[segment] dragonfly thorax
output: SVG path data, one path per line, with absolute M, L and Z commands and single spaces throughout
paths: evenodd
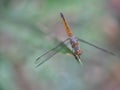
M 71 37 L 70 40 L 71 46 L 73 50 L 76 55 L 81 55 L 81 51 L 79 47 L 78 39 L 75 37 Z
M 71 44 L 73 42 L 78 42 L 78 39 L 76 37 L 72 36 L 71 38 L 70 36 L 70 40 Z

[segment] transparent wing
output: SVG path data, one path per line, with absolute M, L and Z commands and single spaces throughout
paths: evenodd
M 97 46 L 89 42 L 82 39 L 78 38 L 78 42 L 79 41 L 83 43 L 87 44 L 96 48 L 102 51 L 112 55 L 116 55 L 112 52 L 107 50 Z
M 44 63 L 50 59 L 52 57 L 58 52 L 62 49 L 63 49 L 64 46 L 65 48 L 65 44 L 69 39 L 69 38 L 64 41 L 60 43 L 55 47 L 45 53 L 36 59 L 35 63 L 39 63 L 38 62 L 40 63 L 35 67 L 37 67 Z

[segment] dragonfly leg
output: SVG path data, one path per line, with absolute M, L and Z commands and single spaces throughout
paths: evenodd
M 83 65 L 83 64 L 79 55 L 74 55 L 75 59 L 81 64 Z

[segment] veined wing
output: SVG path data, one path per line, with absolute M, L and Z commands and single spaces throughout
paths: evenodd
M 89 42 L 82 39 L 78 38 L 78 41 L 82 42 L 89 45 L 94 47 L 102 51 L 112 55 L 116 55 L 112 52 L 107 50 L 97 46 Z
M 40 63 L 35 67 L 37 67 L 46 62 L 47 61 L 56 54 L 58 53 L 56 52 L 58 52 L 62 49 L 64 49 L 62 48 L 66 45 L 64 44 L 67 43 L 68 39 L 69 40 L 69 38 L 64 41 L 60 43 L 55 47 L 45 53 L 36 59 L 35 63 L 39 62 L 37 63 Z

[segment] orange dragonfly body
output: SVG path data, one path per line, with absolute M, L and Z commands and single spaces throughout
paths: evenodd
M 70 40 L 70 43 L 73 50 L 74 55 L 77 61 L 78 60 L 80 63 L 80 56 L 82 53 L 81 49 L 79 47 L 78 39 L 77 38 L 73 36 L 73 34 L 68 25 L 65 19 L 63 14 L 61 13 L 60 13 L 63 23 L 65 27 L 66 32 Z
M 39 66 L 48 60 L 58 52 L 62 49 L 63 49 L 63 47 L 67 44 L 65 44 L 68 40 L 70 44 L 72 49 L 71 52 L 71 53 L 75 58 L 78 62 L 82 63 L 80 57 L 80 56 L 82 53 L 81 47 L 80 49 L 79 46 L 78 40 L 79 41 L 81 42 L 89 45 L 102 51 L 112 55 L 116 55 L 114 53 L 99 47 L 89 42 L 79 38 L 73 36 L 73 34 L 71 30 L 70 29 L 70 28 L 67 23 L 65 19 L 63 14 L 61 13 L 60 13 L 63 23 L 65 27 L 66 32 L 68 36 L 68 38 L 62 42 L 60 43 L 55 47 L 45 53 L 36 59 L 36 64 L 39 60 L 39 65 L 38 63 L 37 68 Z

